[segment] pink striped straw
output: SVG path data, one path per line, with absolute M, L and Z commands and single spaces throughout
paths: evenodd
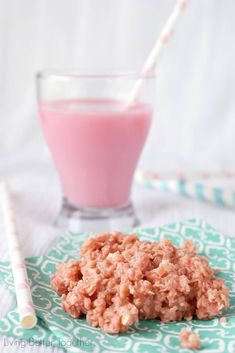
M 10 194 L 7 186 L 4 181 L 0 181 L 0 204 L 2 209 L 4 221 L 5 230 L 5 234 L 8 244 L 10 261 L 11 261 L 12 272 L 14 280 L 16 296 L 19 313 L 19 318 L 20 324 L 23 328 L 28 329 L 33 328 L 37 322 L 37 318 L 35 312 L 31 293 L 26 269 L 22 254 L 20 248 L 19 239 L 16 230 L 14 216 L 10 198 Z
M 162 29 L 159 36 L 156 41 L 154 46 L 151 51 L 145 63 L 141 74 L 141 78 L 137 80 L 126 102 L 126 106 L 132 105 L 137 99 L 140 92 L 142 86 L 146 78 L 149 74 L 153 73 L 158 63 L 158 61 L 165 45 L 168 43 L 174 32 L 177 23 L 183 11 L 186 7 L 188 0 L 178 0 L 175 5 L 173 10 Z

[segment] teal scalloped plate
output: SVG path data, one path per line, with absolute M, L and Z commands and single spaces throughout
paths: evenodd
M 158 228 L 147 228 L 137 229 L 137 233 L 142 240 L 152 240 L 171 239 L 175 245 L 180 246 L 186 239 L 192 239 L 197 246 L 200 253 L 208 257 L 212 267 L 221 269 L 219 276 L 223 277 L 230 290 L 230 308 L 222 314 L 227 317 L 227 323 L 221 323 L 219 318 L 208 320 L 194 320 L 190 322 L 184 321 L 176 323 L 163 324 L 156 320 L 144 320 L 130 328 L 127 333 L 115 335 L 106 334 L 99 329 L 95 329 L 88 324 L 85 319 L 78 320 L 70 318 L 60 307 L 60 299 L 50 287 L 50 277 L 55 271 L 55 267 L 58 262 L 65 262 L 77 256 L 78 250 L 88 233 L 81 234 L 68 232 L 61 236 L 54 246 L 46 256 L 29 258 L 26 260 L 28 273 L 31 283 L 33 298 L 40 321 L 35 329 L 27 332 L 27 337 L 25 337 L 24 331 L 17 326 L 17 310 L 10 311 L 0 322 L 0 327 L 2 334 L 25 338 L 34 337 L 35 342 L 49 343 L 66 349 L 70 352 L 83 352 L 112 353 L 116 352 L 155 353 L 171 353 L 175 352 L 182 353 L 193 352 L 180 346 L 179 333 L 183 327 L 189 327 L 199 334 L 201 339 L 200 353 L 235 353 L 235 238 L 225 237 L 204 222 L 196 220 L 190 220 Z M 0 263 L 0 278 L 13 290 L 12 276 L 10 272 L 9 263 Z

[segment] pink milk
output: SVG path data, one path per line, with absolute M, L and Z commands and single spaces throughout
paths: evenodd
M 130 199 L 130 194 L 133 175 L 150 127 L 152 111 L 150 105 L 139 103 L 131 108 L 125 108 L 120 102 L 111 100 L 67 100 L 57 101 L 41 104 L 39 108 L 42 126 L 56 166 L 60 176 L 64 193 L 70 202 L 76 205 L 97 208 L 110 208 L 127 205 Z

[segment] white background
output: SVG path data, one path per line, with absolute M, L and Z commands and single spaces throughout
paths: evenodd
M 12 189 L 17 221 L 25 256 L 43 253 L 53 241 L 59 230 L 53 226 L 53 221 L 60 208 L 61 196 L 59 183 L 39 127 L 37 114 L 35 94 L 35 72 L 42 68 L 117 69 L 140 70 L 148 53 L 152 46 L 160 29 L 175 1 L 168 0 L 0 0 L 0 176 L 5 177 Z M 140 164 L 157 171 L 234 170 L 235 135 L 235 47 L 234 43 L 235 23 L 234 19 L 235 7 L 235 0 L 191 0 L 187 9 L 178 26 L 175 36 L 163 54 L 157 72 L 156 108 L 153 127 Z M 134 199 L 139 217 L 142 225 L 157 225 L 191 217 L 203 218 L 226 234 L 235 235 L 235 220 L 234 211 L 223 209 L 159 192 L 134 189 Z M 1 286 L 0 301 L 1 314 L 10 304 L 12 299 L 5 289 Z M 0 236 L 1 243 L 0 258 L 7 258 L 6 246 L 3 231 Z M 24 351 L 44 351 L 44 348 L 28 348 Z M 4 352 L 8 352 L 9 348 L 1 347 Z M 23 351 L 16 347 L 15 351 Z

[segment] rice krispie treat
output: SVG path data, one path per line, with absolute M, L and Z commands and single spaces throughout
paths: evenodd
M 221 313 L 223 309 L 229 306 L 229 292 L 222 279 L 215 277 L 215 271 L 210 267 L 207 259 L 203 256 L 196 254 L 195 249 L 191 241 L 186 242 L 182 247 L 176 248 L 169 239 L 158 242 L 140 241 L 135 234 L 129 235 L 118 233 L 99 234 L 90 238 L 85 241 L 80 250 L 81 259 L 58 265 L 57 271 L 51 282 L 52 286 L 61 297 L 63 309 L 74 318 L 78 318 L 82 315 L 86 315 L 87 321 L 94 326 L 102 328 L 106 333 L 115 333 L 127 331 L 129 326 L 141 319 L 159 319 L 164 322 L 177 321 L 184 319 L 190 320 L 195 316 L 201 319 L 208 319 Z

